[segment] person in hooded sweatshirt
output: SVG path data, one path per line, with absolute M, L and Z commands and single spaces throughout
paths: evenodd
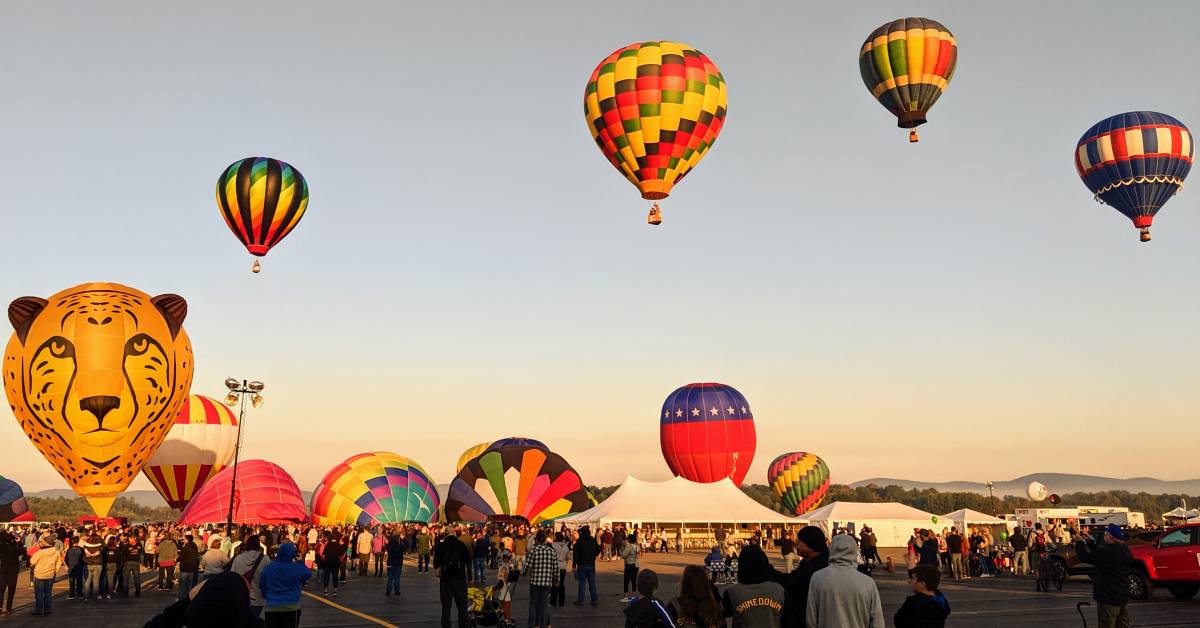
M 251 536 L 240 546 L 240 550 L 230 563 L 229 571 L 240 574 L 247 580 L 250 592 L 250 608 L 255 617 L 261 616 L 262 609 L 264 604 L 259 586 L 262 573 L 269 563 L 261 547 L 261 542 L 257 536 Z
M 676 628 L 665 605 L 654 596 L 658 586 L 658 578 L 655 571 L 647 569 L 641 571 L 636 578 L 636 589 L 637 595 L 629 604 L 624 611 L 626 628 Z
M 181 599 L 164 609 L 162 613 L 145 623 L 144 628 L 264 628 L 264 622 L 253 615 L 250 609 L 248 588 L 244 579 L 233 572 L 223 572 L 206 579 Z
M 857 548 L 854 540 L 845 534 L 834 536 L 829 545 L 829 566 L 812 575 L 808 596 L 806 615 L 808 628 L 886 628 L 879 592 L 873 579 L 857 570 Z
M 827 567 L 829 563 L 829 552 L 824 531 L 815 526 L 806 526 L 797 533 L 796 542 L 796 552 L 802 559 L 798 566 L 790 573 L 782 573 L 770 566 L 770 579 L 782 585 L 787 593 L 781 621 L 782 628 L 805 628 L 805 619 L 810 582 L 813 574 Z
M 915 594 L 907 597 L 903 604 L 894 615 L 894 624 L 896 628 L 944 628 L 945 622 L 950 613 L 949 603 L 938 589 L 940 582 L 940 573 L 938 567 L 929 565 L 918 565 L 910 579 L 910 584 Z
M 268 628 L 298 628 L 301 613 L 300 600 L 302 586 L 311 578 L 312 572 L 301 563 L 295 562 L 297 551 L 295 545 L 290 542 L 285 542 L 277 548 L 275 557 L 262 571 L 259 577 L 259 588 L 265 604 L 265 623 Z
M 737 582 L 727 588 L 722 598 L 722 603 L 725 616 L 732 618 L 732 628 L 779 628 L 781 624 L 782 614 L 787 595 L 784 586 L 770 579 L 772 570 L 768 557 L 758 545 L 751 544 L 744 547 L 738 557 Z

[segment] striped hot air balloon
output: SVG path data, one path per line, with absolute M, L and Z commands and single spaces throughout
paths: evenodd
M 1194 147 L 1189 129 L 1172 116 L 1150 111 L 1138 111 L 1120 114 L 1103 120 L 1086 131 L 1077 144 L 1074 157 L 1078 174 L 1097 200 L 1112 207 L 1130 219 L 1139 231 L 1143 242 L 1150 240 L 1150 228 L 1156 214 L 1169 199 L 1181 190 L 1194 159 Z
M 756 444 L 756 436 L 752 413 L 744 396 L 731 386 L 717 383 L 694 383 L 679 388 L 670 394 L 664 403 L 660 415 L 660 444 L 664 458 L 673 473 L 695 482 L 708 483 L 717 482 L 727 477 L 741 486 L 753 460 Z
M 428 474 L 420 465 L 408 458 L 389 452 L 375 452 L 355 455 L 338 464 L 326 474 L 313 493 L 310 502 L 313 523 L 320 525 L 334 525 L 346 523 L 367 526 L 377 523 L 430 522 L 435 521 L 441 504 L 435 484 Z
M 860 50 L 859 61 L 860 74 L 867 88 L 883 107 L 896 116 L 898 127 L 912 129 L 926 122 L 928 112 L 946 88 L 954 73 L 957 57 L 957 43 L 953 35 L 941 24 L 927 18 L 911 17 L 896 20 L 883 25 L 869 35 Z M 919 136 L 914 129 L 909 136 L 910 142 L 918 142 Z
M 667 198 L 675 184 L 690 172 L 708 152 L 722 129 L 727 109 L 727 93 L 723 75 L 706 55 L 686 44 L 666 41 L 632 43 L 613 52 L 596 66 L 585 87 L 584 110 L 589 129 L 597 145 L 613 166 L 639 190 L 643 198 L 652 201 Z M 659 224 L 661 217 L 656 203 L 651 210 L 650 224 Z
M 803 452 L 794 452 L 780 455 L 768 466 L 767 481 L 788 512 L 798 515 L 811 511 L 820 505 L 828 491 L 830 484 L 829 468 L 823 460 L 815 454 Z
M 249 157 L 233 162 L 218 178 L 216 189 L 217 202 L 228 227 L 252 255 L 262 257 L 294 229 L 305 213 L 309 198 L 308 184 L 302 174 L 288 163 L 267 157 Z M 259 272 L 260 264 L 256 259 L 252 271 Z
M 214 475 L 226 467 L 234 457 L 238 434 L 237 418 L 229 408 L 214 399 L 200 395 L 190 395 L 184 402 L 174 424 L 158 449 L 143 468 L 143 472 L 172 508 L 183 509 L 199 489 Z
M 482 522 L 495 515 L 505 515 L 523 518 L 532 524 L 588 509 L 595 503 L 577 472 L 559 455 L 539 447 L 524 445 L 512 445 L 491 449 L 469 461 L 459 472 L 450 485 L 445 507 L 446 521 L 463 521 Z

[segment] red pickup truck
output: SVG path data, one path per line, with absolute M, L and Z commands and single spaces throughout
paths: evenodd
M 1184 599 L 1190 598 L 1200 593 L 1200 523 L 1192 523 L 1167 529 L 1154 543 L 1129 547 L 1130 551 L 1138 566 L 1130 576 L 1129 592 L 1132 599 L 1141 600 L 1149 598 L 1153 592 L 1154 587 L 1165 587 L 1176 597 Z

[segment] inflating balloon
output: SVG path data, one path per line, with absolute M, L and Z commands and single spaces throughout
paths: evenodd
M 167 436 L 142 470 L 171 508 L 183 509 L 199 489 L 215 474 L 221 471 L 233 460 L 238 437 L 238 420 L 229 408 L 215 399 L 199 395 L 190 395 L 184 402 Z
M 482 522 L 495 515 L 520 516 L 532 524 L 590 508 L 595 502 L 576 471 L 559 455 L 541 448 L 528 446 L 509 446 L 490 450 L 469 461 L 451 483 L 445 505 L 446 521 L 461 521 Z
M 217 203 L 228 227 L 251 254 L 257 257 L 264 256 L 296 227 L 306 211 L 309 195 L 307 182 L 300 172 L 288 163 L 265 157 L 247 157 L 228 166 L 218 179 L 216 189 Z M 251 271 L 258 273 L 261 267 L 256 259 Z
M 1170 198 L 1181 190 L 1194 158 L 1194 148 L 1189 130 L 1178 120 L 1168 115 L 1147 111 L 1137 111 L 1117 115 L 1099 122 L 1082 135 L 1075 152 L 1075 164 L 1079 175 L 1097 201 L 1109 205 L 1133 221 L 1143 242 L 1151 240 L 1150 228 L 1156 214 Z
M 435 484 L 426 471 L 414 461 L 390 452 L 375 452 L 352 456 L 329 471 L 314 491 L 310 500 L 313 523 L 320 525 L 350 524 L 368 526 L 378 523 L 393 523 L 412 522 L 429 523 L 435 520 L 441 503 Z
M 34 515 L 30 510 L 21 488 L 17 483 L 0 475 L 0 523 L 34 521 Z
M 954 37 L 942 24 L 927 18 L 910 17 L 884 24 L 869 35 L 860 50 L 859 63 L 860 74 L 866 87 L 882 106 L 895 115 L 900 128 L 912 129 L 926 122 L 928 112 L 942 94 L 953 75 L 957 57 L 957 45 Z M 918 132 L 911 130 L 908 141 L 916 143 L 919 139 Z
M 308 521 L 308 512 L 299 488 L 293 478 L 279 466 L 263 460 L 243 460 L 237 465 L 236 490 L 234 501 L 233 521 L 237 524 L 300 524 Z M 197 525 L 225 522 L 229 511 L 231 485 L 233 478 L 234 467 L 228 467 L 212 477 L 196 494 L 181 514 L 178 523 L 185 525 Z
M 493 450 L 511 446 L 533 447 L 549 451 L 549 449 L 545 444 L 538 440 L 530 438 L 517 436 L 502 438 L 492 442 L 486 449 Z
M 182 296 L 167 294 L 154 297 L 133 288 L 111 283 L 88 283 L 65 290 L 48 298 L 18 297 L 9 307 L 8 316 L 15 330 L 5 350 L 3 370 L 6 394 L 13 412 L 29 439 L 78 494 L 88 499 L 97 516 L 105 517 L 115 497 L 126 489 L 168 433 L 190 388 L 193 370 L 192 348 L 182 325 L 188 308 Z
M 460 471 L 464 466 L 474 458 L 485 452 L 491 444 L 490 442 L 484 442 L 468 448 L 460 456 L 456 465 L 456 473 Z
M 1046 486 L 1036 481 L 1031 481 L 1027 487 L 1027 495 L 1029 499 L 1039 502 L 1044 500 L 1048 497 L 1049 492 Z
M 584 108 L 589 130 L 602 153 L 640 192 L 644 199 L 655 201 L 667 198 L 673 186 L 693 169 L 711 148 L 722 128 L 727 108 L 727 95 L 724 77 L 707 56 L 686 44 L 664 41 L 632 43 L 615 51 L 596 66 L 585 88 Z M 660 224 L 662 215 L 655 202 L 647 219 L 650 224 Z
M 732 478 L 735 484 L 741 485 L 753 460 L 756 444 L 756 437 L 752 414 L 745 397 L 733 387 L 717 383 L 695 383 L 678 388 L 668 396 L 660 412 L 660 444 L 664 458 L 673 474 L 695 482 L 706 483 L 717 482 L 727 477 Z
M 798 515 L 811 511 L 820 505 L 828 491 L 830 484 L 830 472 L 825 462 L 815 454 L 803 452 L 795 452 L 781 455 L 774 459 L 767 469 L 767 482 L 789 513 Z

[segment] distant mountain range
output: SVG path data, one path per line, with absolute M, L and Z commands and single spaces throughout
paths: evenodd
M 1036 481 L 1046 485 L 1050 492 L 1060 494 L 1079 492 L 1093 493 L 1114 490 L 1121 490 L 1133 493 L 1143 492 L 1151 494 L 1180 494 L 1200 496 L 1200 479 L 1167 481 L 1146 477 L 1124 479 L 1085 475 L 1057 473 L 1037 473 L 1005 481 L 994 481 L 993 493 L 998 496 L 1010 495 L 1024 497 L 1029 482 Z M 873 484 L 880 487 L 896 485 L 906 489 L 934 489 L 941 492 L 969 492 L 987 495 L 988 490 L 984 482 L 955 481 L 949 482 L 928 482 L 891 478 L 873 478 L 851 483 L 851 488 Z

